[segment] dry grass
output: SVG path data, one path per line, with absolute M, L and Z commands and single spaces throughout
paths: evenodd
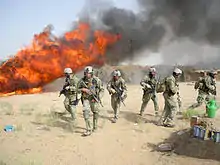
M 185 119 L 189 119 L 193 116 L 204 116 L 204 112 L 197 110 L 193 109 L 189 109 L 185 111 L 183 111 L 182 115 L 184 120 Z

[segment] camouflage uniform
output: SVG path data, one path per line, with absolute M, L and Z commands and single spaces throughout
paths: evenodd
M 107 84 L 107 89 L 109 93 L 111 96 L 111 105 L 114 111 L 114 121 L 115 123 L 118 118 L 119 112 L 121 104 L 120 96 L 122 100 L 123 101 L 127 96 L 127 89 L 125 81 L 122 77 L 118 77 L 120 78 L 116 80 L 113 77 Z M 117 91 L 119 92 L 121 93 L 117 93 Z
M 140 85 L 143 86 L 143 92 L 142 103 L 141 107 L 140 114 L 142 117 L 144 110 L 145 110 L 147 105 L 151 98 L 151 100 L 152 100 L 154 104 L 155 113 L 157 116 L 159 108 L 158 104 L 158 100 L 156 92 L 156 89 L 157 81 L 155 77 L 150 78 L 149 76 L 146 76 L 141 80 Z M 147 88 L 148 85 L 151 88 Z
M 190 108 L 196 108 L 202 105 L 203 102 L 208 102 L 210 99 L 215 98 L 215 93 L 213 96 L 213 92 L 216 93 L 216 89 L 215 82 L 213 78 L 210 76 L 208 75 L 204 77 L 200 77 L 197 83 L 199 83 L 198 86 L 198 90 L 197 103 L 194 104 L 189 107 Z
M 91 127 L 91 123 L 89 119 L 90 114 L 90 110 L 92 111 L 93 115 L 93 130 L 94 132 L 97 128 L 98 119 L 99 115 L 100 107 L 100 103 L 96 102 L 91 94 L 90 94 L 83 92 L 82 93 L 82 98 L 83 110 L 83 114 L 86 125 L 86 131 L 85 135 L 90 135 L 92 130 Z M 79 90 L 83 88 L 86 88 L 92 91 L 98 99 L 101 99 L 103 97 L 104 91 L 103 83 L 101 81 L 98 77 L 92 76 L 92 77 L 88 79 L 89 78 L 84 77 L 79 81 L 79 85 L 78 86 Z
M 81 96 L 80 93 L 81 92 L 77 90 L 77 87 L 79 79 L 73 74 L 69 74 L 66 78 L 65 80 L 65 84 L 64 84 L 63 88 L 65 91 L 65 96 L 64 103 L 63 101 L 66 110 L 70 113 L 73 120 L 77 119 L 76 118 L 76 107 Z
M 163 118 L 163 122 L 164 126 L 169 126 L 173 127 L 174 125 L 176 113 L 177 113 L 179 105 L 178 104 L 179 101 L 178 98 L 180 99 L 179 90 L 179 85 L 177 81 L 177 78 L 174 77 L 174 75 L 167 77 L 165 81 L 165 90 L 163 94 L 165 102 L 164 110 L 162 118 Z M 183 73 L 178 68 L 177 70 L 173 70 L 175 71 L 179 74 Z

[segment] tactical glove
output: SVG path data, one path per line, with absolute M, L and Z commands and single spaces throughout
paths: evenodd
M 110 90 L 110 94 L 115 94 L 116 92 L 112 87 Z

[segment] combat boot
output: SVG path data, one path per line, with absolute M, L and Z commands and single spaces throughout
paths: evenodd
M 118 119 L 118 118 L 119 117 L 115 116 L 112 121 L 112 123 L 116 123 Z
M 175 126 L 175 125 L 170 123 L 166 123 L 165 125 L 164 123 L 164 127 L 174 128 Z
M 86 129 L 87 131 L 83 134 L 87 136 L 91 134 L 91 124 L 89 120 L 90 119 L 86 119 L 85 121 L 86 125 Z
M 90 136 L 91 134 L 91 130 L 87 130 L 83 135 L 84 136 Z
M 174 122 L 169 120 L 162 125 L 165 127 L 174 128 L 175 126 L 175 124 L 173 123 Z
M 139 116 L 143 116 L 143 112 L 141 112 L 140 111 Z

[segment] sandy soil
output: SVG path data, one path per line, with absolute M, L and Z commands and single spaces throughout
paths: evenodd
M 73 129 L 69 121 L 70 114 L 60 115 L 54 112 L 65 112 L 62 101 L 64 97 L 58 97 L 58 92 L 45 93 L 41 94 L 13 96 L 0 98 L 0 164 L 17 165 L 42 165 L 40 164 L 49 165 L 109 165 L 168 165 L 172 164 L 181 165 L 206 165 L 210 164 L 215 165 L 220 164 L 220 145 L 191 138 L 186 134 L 180 135 L 176 134 L 181 130 L 189 128 L 189 122 L 179 118 L 177 128 L 166 128 L 155 125 L 155 120 L 152 101 L 146 109 L 144 118 L 139 118 L 137 114 L 140 108 L 142 93 L 141 88 L 137 85 L 128 85 L 129 94 L 126 103 L 126 107 L 122 106 L 119 121 L 115 124 L 111 123 L 112 111 L 110 105 L 110 97 L 106 91 L 103 101 L 104 105 L 102 109 L 98 132 L 93 134 L 89 137 L 81 137 L 85 126 L 82 114 L 82 105 L 80 104 L 77 110 L 78 124 L 77 128 Z M 180 86 L 184 107 L 186 107 L 195 101 L 196 93 L 193 89 L 193 85 L 182 83 Z M 179 145 L 177 145 L 175 151 L 170 153 L 162 153 L 155 151 L 155 145 L 165 141 L 171 141 L 175 139 L 179 140 Z M 3 127 L 9 124 L 14 125 L 16 129 L 12 132 L 4 132 Z M 160 109 L 163 110 L 163 96 L 159 94 Z M 204 106 L 199 109 L 204 112 Z

